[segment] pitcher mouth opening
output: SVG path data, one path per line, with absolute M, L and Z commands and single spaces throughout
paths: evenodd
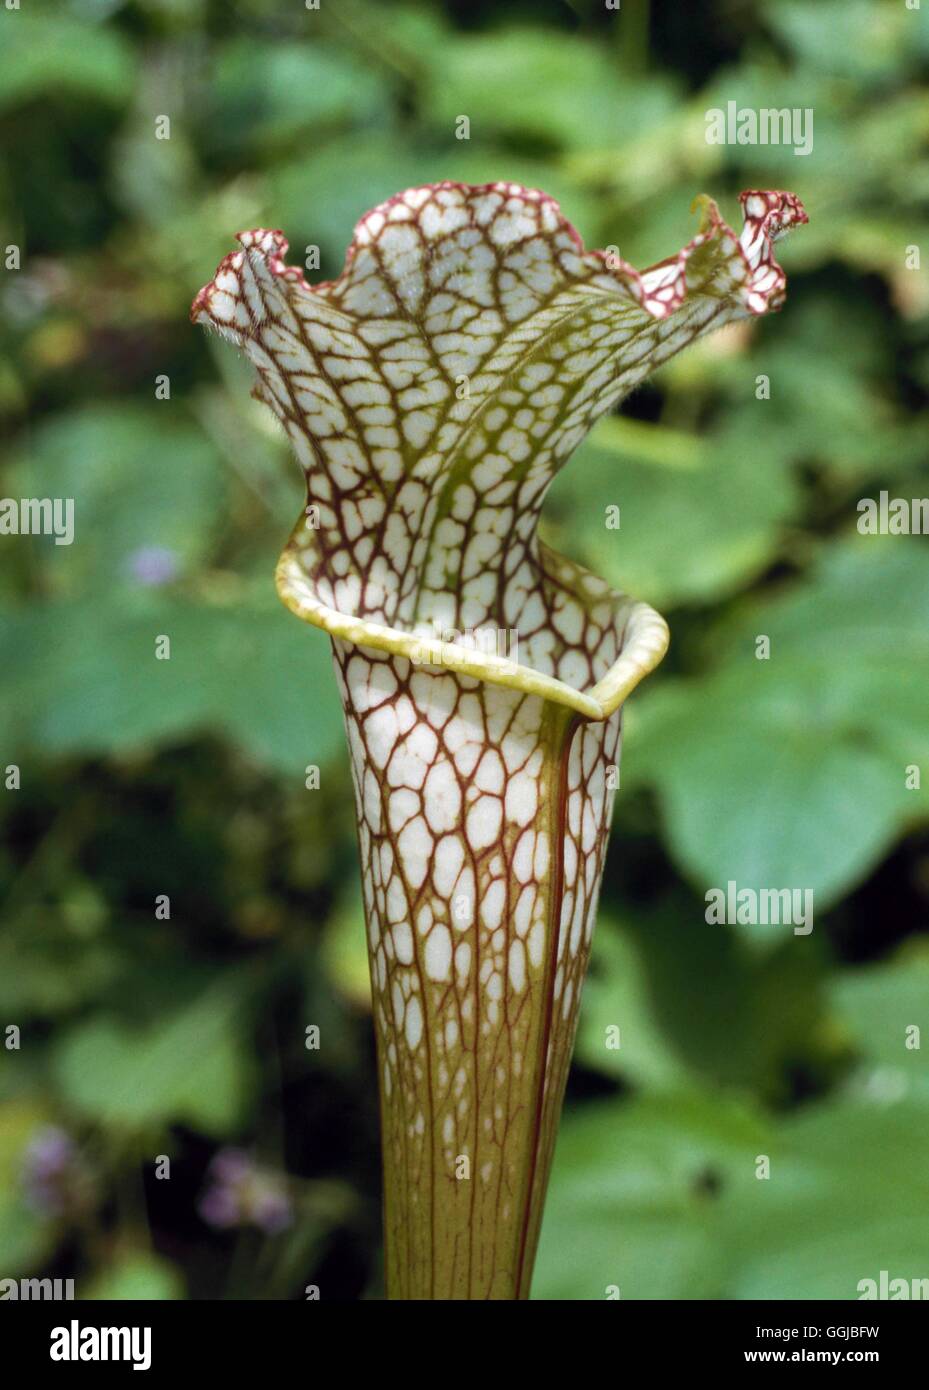
M 295 614 L 344 641 L 401 655 L 424 667 L 453 666 L 466 678 L 534 694 L 594 722 L 606 719 L 665 654 L 669 630 L 654 609 L 604 585 L 597 597 L 603 620 L 570 583 L 581 567 L 560 556 L 569 573 L 554 575 L 533 551 L 545 489 L 598 417 L 616 406 L 650 371 L 715 326 L 779 309 L 785 298 L 786 275 L 772 253 L 776 239 L 808 218 L 797 195 L 781 190 L 742 192 L 743 226 L 733 231 L 707 195 L 696 198 L 699 231 L 676 253 L 641 272 L 610 251 L 587 250 L 553 198 L 510 181 L 476 185 L 445 181 L 404 190 L 364 215 L 357 225 L 339 278 L 311 286 L 286 260 L 287 239 L 268 227 L 245 231 L 193 302 L 191 316 L 243 348 L 259 372 L 255 392 L 281 422 L 303 467 L 325 542 L 311 566 L 306 539 L 295 530 L 277 568 L 277 592 Z M 431 660 L 424 624 L 449 617 L 478 622 L 524 614 L 531 609 L 517 660 L 470 641 L 432 639 L 438 660 Z
M 564 681 L 507 657 L 441 636 L 408 631 L 340 611 L 319 598 L 300 556 L 306 547 L 306 532 L 299 522 L 278 561 L 275 574 L 276 591 L 287 608 L 302 620 L 343 641 L 403 656 L 425 669 L 446 668 L 487 683 L 530 694 L 562 706 L 592 721 L 603 721 L 613 714 L 642 680 L 661 662 L 670 641 L 667 622 L 655 609 L 616 590 L 611 591 L 617 628 L 622 634 L 619 655 L 602 677 L 587 689 L 579 689 Z

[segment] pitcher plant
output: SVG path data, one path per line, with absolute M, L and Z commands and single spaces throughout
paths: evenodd
M 594 923 L 619 761 L 623 701 L 665 653 L 669 631 L 660 615 L 548 548 L 537 535 L 540 511 L 551 481 L 592 426 L 656 368 L 697 338 L 731 322 L 781 307 L 786 277 L 772 255 L 773 241 L 807 215 L 792 193 L 751 191 L 741 194 L 744 224 L 737 235 L 701 195 L 699 232 L 680 252 L 639 273 L 613 252 L 587 251 L 550 196 L 510 183 L 470 186 L 447 182 L 402 192 L 361 218 L 339 279 L 313 286 L 283 260 L 289 244 L 278 230 L 248 230 L 193 302 L 191 319 L 223 334 L 245 352 L 258 372 L 254 393 L 278 417 L 306 474 L 307 503 L 277 565 L 277 592 L 292 613 L 330 634 L 351 754 L 377 1047 L 382 1133 L 387 1294 L 392 1299 L 512 1299 L 527 1298 Z

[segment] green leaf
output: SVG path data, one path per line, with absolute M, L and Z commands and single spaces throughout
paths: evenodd
M 228 475 L 209 440 L 191 420 L 185 408 L 167 400 L 147 407 L 138 404 L 110 403 L 95 404 L 52 417 L 31 435 L 28 450 L 15 458 L 11 476 L 12 495 L 74 499 L 74 540 L 60 545 L 45 537 L 21 543 L 33 547 L 35 561 L 42 567 L 45 590 L 69 596 L 88 586 L 110 591 L 117 585 L 134 587 L 133 560 L 142 549 L 166 550 L 178 577 L 194 571 L 205 560 L 218 533 L 226 503 Z
M 319 42 L 257 42 L 252 38 L 240 37 L 223 44 L 210 84 L 210 142 L 221 151 L 268 150 L 301 135 L 318 138 L 320 127 L 330 124 L 355 126 L 390 107 L 390 90 L 382 77 L 344 51 Z
M 546 532 L 559 545 L 614 583 L 656 605 L 711 601 L 761 572 L 780 546 L 780 527 L 796 503 L 796 489 L 785 470 L 759 466 L 757 458 L 743 450 L 718 448 L 693 439 L 689 450 L 668 431 L 653 427 L 625 428 L 626 422 L 609 418 L 601 423 L 589 444 L 581 446 L 574 467 L 557 476 L 546 504 Z M 609 507 L 619 507 L 619 529 L 608 529 L 606 521 Z M 654 451 L 665 449 L 660 460 Z
M 176 1267 L 167 1260 L 147 1251 L 125 1251 L 113 1262 L 97 1273 L 79 1289 L 79 1298 L 88 1300 L 160 1301 L 182 1299 L 184 1295 L 184 1282 Z
M 701 885 L 724 889 L 731 880 L 744 889 L 785 888 L 813 892 L 818 909 L 839 897 L 870 871 L 897 836 L 902 813 L 902 770 L 867 747 L 855 747 L 816 725 L 802 728 L 802 707 L 786 710 L 778 720 L 751 710 L 752 682 L 747 673 L 739 694 L 731 682 L 724 696 L 718 686 L 706 686 L 690 704 L 692 722 L 688 735 L 679 723 L 660 734 L 660 752 L 651 743 L 640 751 L 659 783 L 671 849 L 687 872 Z M 791 926 L 745 926 L 748 935 L 789 933 Z
M 104 1017 L 95 1017 L 66 1034 L 57 1045 L 53 1071 L 61 1092 L 70 1104 L 94 1119 L 115 1128 L 135 1131 L 166 1122 L 185 1122 L 211 1135 L 227 1135 L 242 1121 L 252 1087 L 252 1065 L 247 1054 L 248 1036 L 242 1022 L 241 1001 L 235 989 L 215 988 L 157 1024 L 136 1030 Z
M 91 101 L 121 104 L 131 97 L 135 76 L 134 54 L 126 40 L 112 29 L 71 18 L 66 14 L 38 15 L 28 13 L 29 6 L 25 4 L 19 13 L 6 12 L 3 22 L 3 42 L 0 46 L 0 109 L 7 109 L 40 96 L 54 100 L 63 94 L 75 95 Z
M 879 1093 L 903 1096 L 918 1096 L 929 1104 L 929 1054 L 922 1046 L 922 1038 L 929 1039 L 929 950 L 915 943 L 902 950 L 890 963 L 841 971 L 831 987 L 831 997 L 837 1016 L 862 1059 L 861 1083 Z
M 898 467 L 897 450 L 888 448 L 888 438 L 901 432 L 900 416 L 876 381 L 880 375 L 882 322 L 879 308 L 853 298 L 838 304 L 821 294 L 792 306 L 776 334 L 758 343 L 750 370 L 741 358 L 732 362 L 730 391 L 736 404 L 725 427 L 732 446 L 750 461 L 759 480 L 769 471 L 772 459 L 822 469 L 832 479 L 857 484 Z M 760 403 L 752 397 L 756 372 L 765 374 L 769 380 L 770 399 Z M 899 262 L 899 247 L 907 242 L 898 238 L 893 249 L 895 269 Z M 833 348 L 839 338 L 844 346 L 840 355 Z M 865 244 L 858 238 L 859 255 Z
M 511 28 L 488 34 L 451 37 L 435 56 L 427 82 L 427 108 L 434 123 L 451 133 L 463 112 L 470 118 L 472 135 L 500 132 L 542 138 L 562 146 L 588 148 L 594 131 L 598 143 L 611 144 L 649 130 L 667 118 L 673 106 L 673 87 L 667 78 L 652 74 L 647 82 L 620 71 L 606 49 L 576 37 L 537 30 Z
M 36 911 L 25 911 L 17 921 L 7 918 L 0 941 L 0 1015 L 20 1020 L 37 1016 L 47 1022 L 50 1016 L 65 1013 L 100 994 L 109 984 L 118 970 L 118 955 L 111 944 L 88 940 L 57 914 L 49 921 L 42 906 Z M 72 887 L 69 906 L 72 910 L 77 893 Z
M 929 1235 L 929 1202 L 917 1159 L 929 1139 L 929 1105 L 913 1101 L 893 1104 L 840 1100 L 809 1108 L 775 1126 L 717 1095 L 679 1093 L 674 1096 L 592 1106 L 564 1118 L 543 1230 L 533 1297 L 550 1299 L 604 1299 L 610 1285 L 619 1286 L 622 1299 L 659 1298 L 782 1299 L 858 1298 L 858 1282 L 888 1269 L 890 1277 L 925 1277 L 925 1251 Z M 760 1157 L 770 1160 L 770 1177 L 761 1178 Z
M 771 1177 L 760 1181 L 749 1168 L 737 1172 L 722 1204 L 723 1226 L 719 1234 L 732 1269 L 721 1296 L 736 1299 L 793 1299 L 858 1299 L 858 1281 L 879 1278 L 882 1269 L 892 1278 L 926 1277 L 925 1253 L 929 1243 L 929 1193 L 919 1157 L 929 1144 L 929 1106 L 916 1100 L 887 1105 L 843 1100 L 807 1109 L 779 1126 L 777 1150 L 771 1150 Z
M 626 917 L 621 930 L 603 907 L 594 937 L 591 967 L 583 993 L 577 1055 L 586 1066 L 656 1092 L 699 1082 L 751 1090 L 777 1104 L 789 1098 L 788 1079 L 797 1057 L 804 1057 L 810 1073 L 831 1074 L 839 1048 L 828 1028 L 819 983 L 819 961 L 792 949 L 793 938 L 788 936 L 781 949 L 760 953 L 746 950 L 736 928 L 705 923 L 703 902 L 679 892 L 670 895 L 659 911 Z M 621 1049 L 608 1049 L 606 1029 L 612 1025 L 621 1027 Z M 698 993 L 692 988 L 695 977 L 702 980 Z
M 628 780 L 645 779 L 657 785 L 665 816 L 669 846 L 686 872 L 702 886 L 812 889 L 817 910 L 840 897 L 871 870 L 909 821 L 928 814 L 921 792 L 906 790 L 906 768 L 929 757 L 929 735 L 925 720 L 925 691 L 929 686 L 929 638 L 920 615 L 929 609 L 929 558 L 909 538 L 873 538 L 829 551 L 811 582 L 793 586 L 784 597 L 757 607 L 729 628 L 720 644 L 726 660 L 712 676 L 675 683 L 642 701 L 642 726 L 630 745 Z M 770 638 L 770 659 L 755 659 L 756 637 Z M 783 928 L 745 927 L 750 935 Z
M 718 1238 L 720 1219 L 718 1192 L 724 1192 L 739 1172 L 751 1171 L 756 1153 L 771 1147 L 767 1129 L 749 1110 L 721 1098 L 683 1092 L 666 1097 L 590 1106 L 564 1118 L 556 1154 L 532 1294 L 539 1299 L 606 1299 L 611 1286 L 618 1286 L 621 1299 L 718 1298 L 726 1273 Z
M 578 1060 L 598 1071 L 637 1083 L 657 1087 L 680 1084 L 687 1074 L 687 1067 L 664 1034 L 650 998 L 646 972 L 636 944 L 601 912 L 594 938 L 588 978 L 584 986 L 576 1050 Z M 614 1046 L 618 1027 L 619 1047 Z
M 870 83 L 899 73 L 901 66 L 911 62 L 911 19 L 905 5 L 872 4 L 867 0 L 819 0 L 814 7 L 794 0 L 773 0 L 765 9 L 768 21 L 776 33 L 785 39 L 802 63 L 836 78 L 854 79 L 860 83 Z
M 140 595 L 136 603 L 117 596 L 102 597 L 95 603 L 54 604 L 0 614 L 0 645 L 10 654 L 13 674 L 4 691 L 2 706 L 17 747 L 39 747 L 45 752 L 122 752 L 196 733 L 225 733 L 257 760 L 302 781 L 306 764 L 323 765 L 342 745 L 342 725 L 328 642 L 323 635 L 296 627 L 276 598 L 269 583 L 262 605 L 234 608 L 195 603 L 168 596 Z M 156 660 L 156 637 L 170 638 L 170 660 Z

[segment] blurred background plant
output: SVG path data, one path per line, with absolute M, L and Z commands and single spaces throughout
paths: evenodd
M 895 0 L 714 0 L 697 7 L 633 0 L 616 13 L 595 0 L 284 3 L 279 0 L 62 0 L 0 12 L 0 244 L 21 247 L 21 268 L 3 270 L 0 404 L 9 440 L 2 495 L 74 497 L 76 542 L 2 538 L 2 764 L 20 766 L 21 787 L 2 793 L 0 979 L 0 1274 L 73 1274 L 83 1297 L 298 1298 L 356 1299 L 380 1294 L 376 1088 L 348 769 L 326 639 L 290 619 L 273 595 L 272 566 L 303 499 L 297 471 L 268 417 L 243 388 L 246 365 L 187 326 L 188 303 L 244 226 L 284 227 L 297 265 L 318 246 L 322 279 L 337 275 L 355 218 L 405 185 L 441 179 L 519 180 L 555 194 L 589 246 L 613 245 L 639 266 L 675 251 L 692 233 L 689 200 L 706 189 L 732 218 L 740 187 L 794 188 L 812 220 L 784 249 L 790 300 L 782 317 L 739 326 L 686 353 L 597 429 L 550 495 L 548 539 L 670 616 L 672 653 L 627 709 L 627 742 L 594 956 L 534 1288 L 536 1297 L 784 1298 L 855 1297 L 860 1278 L 929 1275 L 929 1083 L 924 1050 L 906 1049 L 904 1028 L 929 1026 L 929 804 L 907 767 L 929 780 L 929 555 L 924 537 L 858 535 L 858 498 L 925 495 L 929 282 L 907 248 L 929 253 L 929 16 Z M 705 923 L 704 893 L 727 884 L 813 888 L 815 931 Z M 814 150 L 706 144 L 705 111 L 726 105 L 813 108 Z M 171 636 L 171 661 L 154 660 L 156 635 Z M 621 530 L 603 527 L 605 506 L 621 506 Z M 770 660 L 755 660 L 757 636 L 770 637 Z

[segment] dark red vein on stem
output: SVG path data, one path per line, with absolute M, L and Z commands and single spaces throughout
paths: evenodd
M 533 1196 L 538 1168 L 543 1125 L 548 1057 L 555 1004 L 554 987 L 560 939 L 564 884 L 564 844 L 567 819 L 568 771 L 571 748 L 576 731 L 581 721 L 579 715 L 573 715 L 567 724 L 559 767 L 558 803 L 555 829 L 554 864 L 550 903 L 550 937 L 548 971 L 546 977 L 546 993 L 545 1016 L 539 1050 L 539 1071 L 532 1136 L 532 1152 L 527 1181 L 515 1285 L 517 1299 L 521 1296 L 529 1235 L 533 1214 Z

